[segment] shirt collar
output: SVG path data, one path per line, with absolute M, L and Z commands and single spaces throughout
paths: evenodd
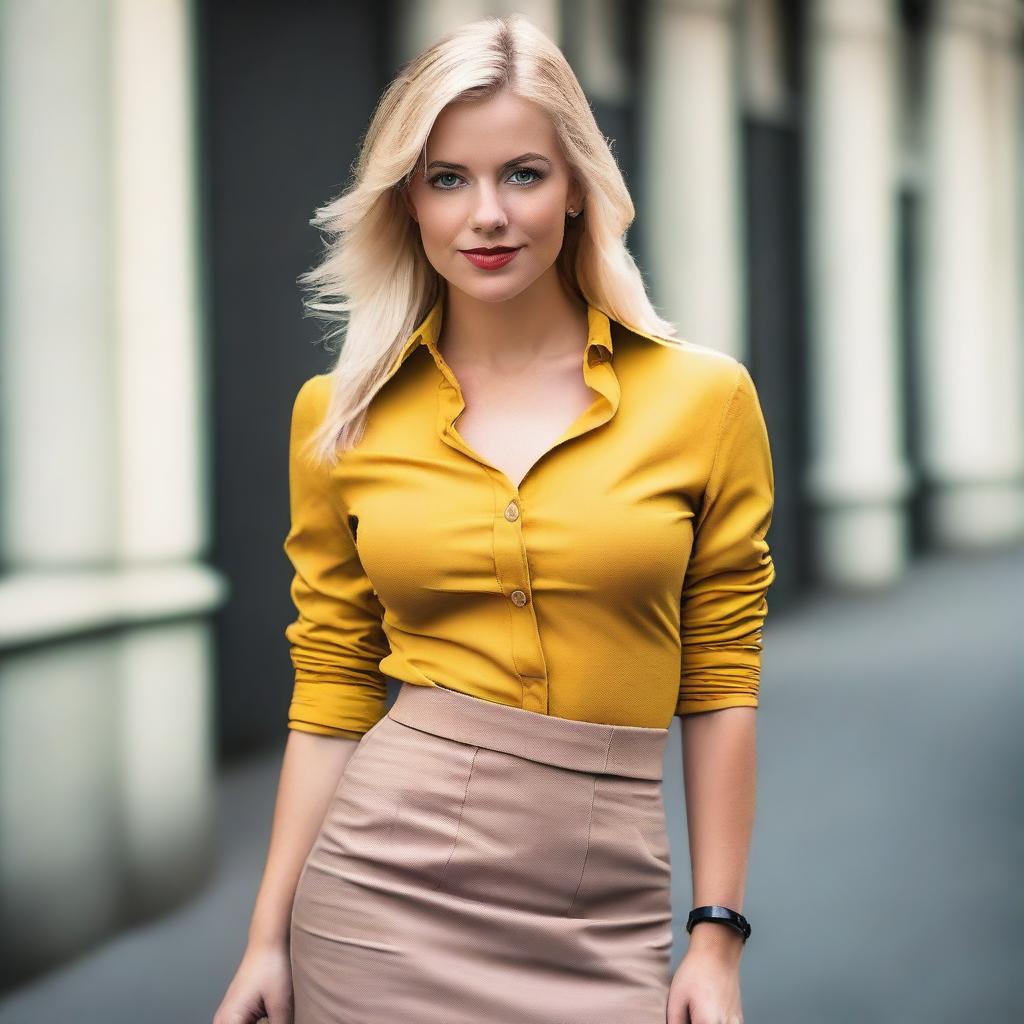
M 444 297 L 442 293 L 414 331 L 404 343 L 390 366 L 386 379 L 390 379 L 412 353 L 420 346 L 426 347 L 442 371 L 444 363 L 437 346 L 443 321 Z M 610 317 L 603 311 L 588 303 L 587 309 L 588 323 L 588 337 L 584 352 L 585 363 L 590 366 L 609 361 L 613 352 L 613 347 Z

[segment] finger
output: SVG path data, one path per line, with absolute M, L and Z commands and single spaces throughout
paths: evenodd
M 691 1017 L 690 1012 L 689 1003 L 685 1001 L 669 1006 L 667 1010 L 666 1024 L 695 1024 Z
M 286 1000 L 266 1004 L 269 1018 L 269 1024 L 293 1024 L 293 1008 L 291 1003 Z

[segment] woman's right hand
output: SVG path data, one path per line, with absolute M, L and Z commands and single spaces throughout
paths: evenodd
M 245 954 L 213 1018 L 213 1024 L 255 1024 L 269 1018 L 269 1024 L 294 1024 L 294 991 L 290 959 L 291 922 L 299 883 L 346 766 L 361 741 L 290 729 L 285 748 L 267 858 L 245 941 Z
M 293 994 L 289 948 L 283 943 L 279 945 L 248 947 L 222 1001 L 213 1018 L 212 1024 L 254 1024 L 268 1017 L 270 1024 L 293 1024 Z

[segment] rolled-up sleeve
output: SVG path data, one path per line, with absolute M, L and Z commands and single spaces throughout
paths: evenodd
M 681 595 L 681 674 L 676 716 L 736 706 L 758 707 L 763 631 L 767 610 L 766 593 L 776 574 L 766 537 L 771 522 L 774 499 L 774 478 L 768 434 L 755 387 L 747 368 L 739 362 L 735 383 L 723 416 L 720 434 L 694 535 L 694 541 Z
M 300 731 L 358 739 L 381 718 L 385 710 L 386 684 L 378 664 L 390 652 L 382 624 L 383 609 L 360 563 L 347 512 L 338 493 L 336 469 L 314 465 L 302 450 L 304 443 L 318 425 L 326 409 L 329 381 L 324 375 L 305 381 L 293 404 L 289 450 L 290 528 L 282 547 L 295 571 L 289 592 L 298 614 L 285 630 L 294 672 L 294 685 L 288 715 L 288 728 Z

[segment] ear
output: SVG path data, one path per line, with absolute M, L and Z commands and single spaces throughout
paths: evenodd
M 577 179 L 573 175 L 567 197 L 567 206 L 571 207 L 577 210 L 582 210 L 585 199 L 585 192 Z
M 418 220 L 414 204 L 411 198 L 410 193 L 409 182 L 401 182 L 399 187 L 403 202 L 412 219 L 418 223 Z

